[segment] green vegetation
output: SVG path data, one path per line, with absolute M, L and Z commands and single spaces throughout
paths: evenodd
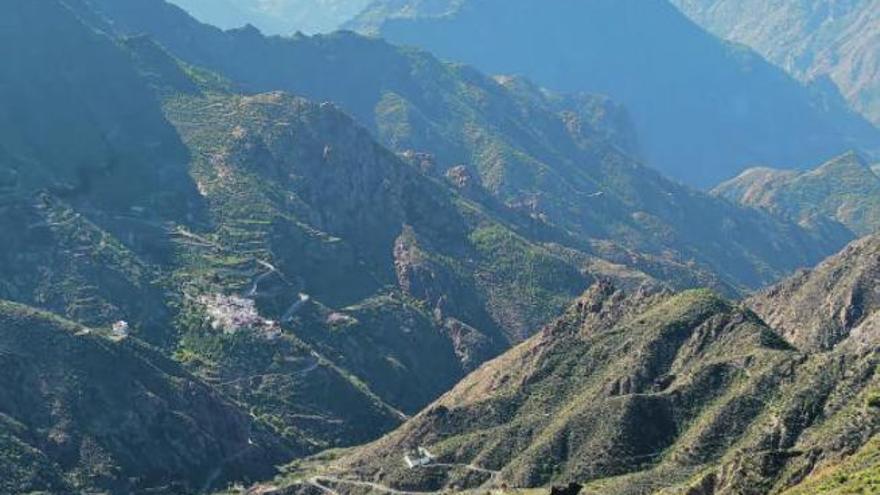
M 172 279 L 186 293 L 178 321 L 183 333 L 182 350 L 196 371 L 217 382 L 257 383 L 247 377 L 275 377 L 259 382 L 260 393 L 240 393 L 239 387 L 224 389 L 260 414 L 269 414 L 280 429 L 308 437 L 317 446 L 347 445 L 373 437 L 399 420 L 388 412 L 399 408 L 411 414 L 449 388 L 466 370 L 499 353 L 510 339 L 519 338 L 551 317 L 587 284 L 575 267 L 523 238 L 491 249 L 473 225 L 488 224 L 497 235 L 517 239 L 507 226 L 490 221 L 479 208 L 448 193 L 372 144 L 367 134 L 331 108 L 278 94 L 242 98 L 211 92 L 204 97 L 177 96 L 168 100 L 166 111 L 198 158 L 191 172 L 206 201 L 212 229 L 196 233 L 180 231 L 176 237 L 181 262 Z M 266 344 L 208 329 L 197 298 L 210 293 L 248 292 L 259 278 L 258 307 L 267 318 L 280 320 L 298 291 L 308 293 L 309 301 L 289 325 L 292 334 Z M 281 377 L 297 369 L 274 364 L 314 351 L 339 367 L 320 368 L 340 375 L 353 395 L 344 401 L 311 395 L 319 389 L 312 374 L 290 383 Z M 391 180 L 395 188 L 379 198 L 349 187 L 339 172 L 345 168 L 369 190 Z M 527 259 L 538 277 L 514 278 L 516 262 Z M 331 385 L 337 397 L 346 386 Z M 311 137 L 315 129 L 322 129 L 322 138 Z M 564 273 L 569 281 L 561 284 L 558 275 Z M 464 247 L 468 255 L 452 254 Z M 387 289 L 396 282 L 404 289 Z M 364 409 L 374 416 L 359 416 Z
M 719 493 L 775 493 L 795 483 L 812 470 L 809 459 L 831 465 L 862 444 L 864 435 L 878 430 L 875 401 L 877 359 L 845 345 L 830 353 L 801 354 L 748 310 L 704 290 L 688 291 L 675 296 L 651 291 L 627 295 L 606 284 L 598 284 L 573 306 L 566 315 L 537 335 L 468 376 L 449 393 L 389 436 L 323 464 L 335 476 L 352 479 L 381 479 L 384 485 L 403 490 L 441 490 L 478 491 L 500 486 L 536 488 L 575 480 L 586 484 L 585 493 L 680 493 L 688 489 L 715 490 Z M 491 483 L 457 469 L 406 469 L 400 465 L 400 453 L 413 444 L 426 446 L 446 465 L 499 470 Z M 874 474 L 869 458 L 843 475 L 820 480 L 871 492 Z M 838 267 L 855 268 L 838 259 Z
M 253 31 L 225 33 L 198 24 L 179 11 L 162 8 L 153 0 L 141 0 L 140 8 L 110 0 L 90 0 L 114 21 L 115 29 L 125 34 L 148 34 L 180 60 L 215 72 L 252 92 L 283 90 L 318 101 L 332 102 L 372 130 L 382 144 L 399 153 L 420 157 L 418 165 L 436 178 L 461 164 L 474 172 L 470 187 L 461 193 L 482 205 L 493 217 L 501 217 L 534 235 L 648 274 L 681 289 L 707 285 L 729 294 L 765 285 L 798 268 L 811 265 L 841 248 L 853 235 L 843 229 L 817 232 L 701 194 L 663 177 L 639 163 L 632 124 L 622 108 L 603 97 L 584 95 L 555 95 L 518 78 L 490 78 L 466 66 L 442 63 L 427 53 L 344 32 L 314 37 L 266 38 Z M 710 147 L 712 164 L 735 153 L 723 151 L 730 140 Z M 683 20 L 670 6 L 660 6 L 658 16 Z M 695 160 L 671 159 L 658 162 L 690 166 Z M 700 131 L 681 132 L 695 142 L 705 126 L 698 124 Z M 641 66 L 625 81 L 642 80 Z M 571 15 L 571 19 L 595 19 L 603 16 Z M 802 153 L 804 139 L 797 138 L 795 149 Z M 798 112 L 778 111 L 774 115 L 802 115 Z M 667 94 L 649 101 L 672 101 Z M 675 150 L 694 149 L 689 145 L 674 145 Z M 667 70 L 682 78 L 688 71 Z M 578 28 L 578 32 L 599 33 L 604 31 Z M 602 43 L 584 42 L 583 46 L 606 46 Z M 669 118 L 658 124 L 667 130 Z M 753 129 L 751 122 L 736 129 Z M 716 114 L 714 99 L 708 111 Z M 584 74 L 598 74 L 591 66 Z M 681 108 L 672 109 L 677 119 Z
M 662 459 L 660 453 L 680 451 L 674 439 L 680 434 L 682 444 L 712 446 L 727 410 L 748 402 L 761 377 L 789 359 L 791 353 L 763 347 L 760 322 L 706 291 L 691 291 L 672 298 L 661 294 L 628 300 L 617 291 L 598 288 L 579 302 L 571 313 L 534 338 L 467 378 L 445 397 L 388 438 L 357 451 L 339 463 L 368 478 L 373 469 L 383 469 L 386 481 L 401 488 L 436 487 L 435 483 L 399 466 L 399 454 L 403 445 L 424 444 L 445 461 L 501 470 L 501 479 L 512 486 L 538 486 L 567 479 L 589 480 L 649 468 Z M 750 357 L 756 361 L 748 367 L 759 374 L 747 380 L 734 366 Z M 461 483 L 465 480 L 452 473 L 441 484 Z M 709 333 L 716 337 L 704 347 L 700 343 Z
M 822 228 L 822 220 L 840 223 L 860 236 L 872 234 L 880 229 L 880 178 L 870 168 L 865 160 L 856 154 L 849 153 L 832 160 L 812 171 L 802 173 L 769 169 L 750 169 L 738 177 L 718 186 L 712 193 L 748 206 L 760 208 L 769 212 L 802 224 Z
M 821 467 L 817 472 L 795 488 L 784 491 L 784 495 L 867 495 L 880 491 L 880 439 L 875 438 L 869 442 L 856 453 L 850 457 L 844 459 L 835 464 Z
M 0 327 L 0 473 L 0 491 L 186 493 L 269 479 L 278 464 L 325 450 L 377 442 L 295 463 L 279 483 L 301 483 L 328 467 L 409 490 L 482 487 L 501 478 L 528 488 L 571 479 L 594 482 L 593 488 L 630 493 L 645 485 L 682 486 L 707 473 L 734 473 L 731 483 L 764 488 L 809 472 L 807 461 L 858 447 L 852 427 L 872 420 L 875 358 L 844 346 L 871 338 L 858 328 L 873 315 L 869 269 L 841 277 L 833 318 L 847 330 L 831 335 L 826 324 L 809 329 L 841 347 L 822 355 L 802 354 L 745 308 L 705 290 L 667 291 L 707 285 L 729 294 L 760 285 L 830 252 L 850 235 L 815 231 L 687 189 L 638 164 L 634 134 L 623 109 L 601 97 L 551 94 L 517 78 L 488 78 L 467 67 L 440 62 L 425 53 L 346 33 L 322 37 L 265 38 L 251 28 L 225 33 L 199 24 L 159 0 L 12 1 L 0 23 L 0 53 L 7 55 L 0 100 L 10 111 L 0 119 L 0 229 L 13 233 L 0 247 L 0 301 Z M 404 470 L 400 453 L 421 444 L 452 464 L 446 469 Z M 288 90 L 336 103 L 314 103 L 279 91 Z
M 165 485 L 168 490 L 188 491 L 200 487 L 213 476 L 218 481 L 272 473 L 271 465 L 302 451 L 303 446 L 277 438 L 264 422 L 254 418 L 161 355 L 159 351 L 134 340 L 112 341 L 89 329 L 46 312 L 0 300 L 0 363 L 5 371 L 1 375 L 0 414 L 0 490 L 11 493 L 45 490 L 55 493 L 100 489 L 115 492 L 142 491 Z M 64 461 L 64 455 L 73 455 L 74 462 Z M 211 474 L 218 466 L 224 469 L 215 475 Z

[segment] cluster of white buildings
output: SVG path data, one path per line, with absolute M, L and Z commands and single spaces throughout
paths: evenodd
M 203 305 L 211 326 L 216 331 L 221 331 L 227 334 L 234 334 L 240 331 L 251 331 L 269 340 L 275 340 L 283 334 L 280 323 L 272 320 L 268 320 L 260 316 L 254 300 L 234 295 L 228 296 L 221 294 L 199 296 L 198 302 Z

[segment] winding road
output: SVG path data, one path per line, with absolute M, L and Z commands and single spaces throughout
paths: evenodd
M 443 493 L 448 493 L 446 489 L 434 491 L 408 491 L 400 490 L 377 483 L 373 482 L 347 479 L 328 476 L 315 476 L 306 480 L 306 483 L 320 490 L 328 495 L 341 495 L 326 483 L 348 485 L 371 489 L 393 495 L 431 495 Z M 477 488 L 480 488 L 493 481 L 501 472 L 480 467 L 470 464 L 440 463 L 432 463 L 415 469 L 427 469 L 436 467 L 457 468 L 464 468 L 473 471 L 490 475 L 490 479 Z

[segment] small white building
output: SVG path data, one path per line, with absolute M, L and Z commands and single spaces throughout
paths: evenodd
M 429 465 L 436 459 L 428 450 L 422 447 L 417 447 L 419 448 L 411 450 L 404 455 L 404 461 L 409 469 L 413 469 L 417 467 Z
M 268 320 L 264 323 L 262 335 L 266 340 L 273 341 L 279 339 L 283 334 L 281 326 L 278 322 L 272 320 Z
M 127 338 L 130 334 L 130 328 L 129 323 L 123 320 L 115 322 L 112 326 L 111 331 L 111 335 L 115 338 L 119 339 L 123 339 Z

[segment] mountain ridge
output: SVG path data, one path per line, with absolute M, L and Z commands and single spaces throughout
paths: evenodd
M 853 147 L 874 153 L 878 145 L 876 128 L 850 110 L 833 88 L 806 87 L 743 46 L 722 42 L 696 25 L 665 0 L 613 2 L 609 0 L 552 2 L 539 8 L 531 2 L 441 2 L 438 12 L 434 3 L 386 1 L 374 2 L 349 28 L 379 34 L 392 42 L 422 47 L 443 58 L 469 63 L 491 74 L 522 74 L 549 88 L 562 92 L 583 91 L 606 94 L 627 107 L 633 116 L 648 164 L 673 177 L 699 187 L 707 187 L 735 175 L 750 163 L 776 163 L 786 167 L 797 167 L 809 160 L 828 159 Z M 522 32 L 541 32 L 537 40 L 524 40 Z M 760 137 L 749 133 L 761 128 Z M 721 108 L 724 119 L 717 118 Z
M 297 32 L 312 34 L 334 31 L 350 18 L 355 16 L 370 0 L 286 0 L 271 2 L 255 0 L 172 0 L 199 20 L 224 29 L 232 29 L 241 27 L 247 23 L 252 24 L 269 35 L 291 35 Z
M 744 205 L 760 208 L 800 223 L 809 223 L 814 217 L 821 216 L 839 222 L 860 236 L 872 234 L 880 227 L 880 211 L 876 199 L 880 191 L 880 180 L 864 158 L 855 153 L 849 153 L 829 161 L 810 171 L 802 172 L 777 170 L 769 168 L 749 169 L 739 176 L 716 187 L 711 193 Z
M 468 66 L 441 62 L 427 53 L 348 33 L 315 37 L 265 37 L 252 27 L 225 32 L 201 24 L 160 0 L 15 0 L 5 9 L 14 14 L 0 37 L 28 45 L 27 57 L 13 57 L 0 98 L 19 104 L 29 119 L 0 137 L 0 227 L 15 234 L 0 249 L 0 302 L 0 336 L 6 383 L 0 390 L 0 464 L 14 474 L 10 490 L 208 492 L 228 482 L 253 483 L 275 476 L 277 464 L 326 450 L 340 472 L 306 473 L 291 490 L 352 492 L 387 484 L 400 489 L 474 488 L 503 478 L 528 487 L 569 480 L 589 481 L 592 492 L 635 493 L 649 485 L 734 492 L 792 486 L 820 465 L 858 448 L 877 425 L 870 404 L 876 369 L 870 238 L 839 259 L 866 268 L 834 288 L 841 301 L 829 318 L 847 323 L 840 333 L 812 324 L 804 342 L 832 342 L 831 349 L 809 350 L 793 331 L 789 344 L 745 305 L 695 287 L 707 285 L 727 295 L 741 294 L 817 260 L 853 237 L 839 222 L 818 217 L 810 226 L 693 191 L 645 167 L 639 158 L 641 142 L 624 107 L 603 96 L 555 93 L 517 77 L 489 77 Z M 444 462 L 421 470 L 403 470 L 404 449 L 425 445 Z M 316 459 L 304 459 L 283 470 L 293 477 Z M 78 131 L 70 135 L 50 121 L 55 113 Z M 77 137 L 71 163 L 57 158 L 71 143 Z M 823 266 L 813 276 L 844 271 Z

